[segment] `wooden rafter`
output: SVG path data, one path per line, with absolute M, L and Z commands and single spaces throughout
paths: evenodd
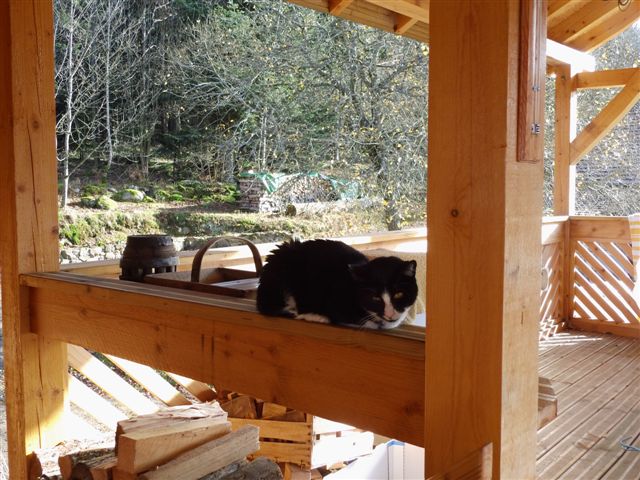
M 635 72 L 630 78 L 626 85 L 580 133 L 571 144 L 571 164 L 575 165 L 594 148 L 597 143 L 613 129 L 624 116 L 640 99 L 640 68 L 637 68 Z
M 640 0 L 631 0 L 631 3 L 623 9 L 617 10 L 614 15 L 608 16 L 605 20 L 594 25 L 566 44 L 576 49 L 583 51 L 591 51 L 602 45 L 622 32 L 640 18 Z
M 396 18 L 395 33 L 399 35 L 403 35 L 405 33 L 416 24 L 418 20 L 414 18 L 399 14 L 396 14 Z
M 559 18 L 563 18 L 567 15 L 579 8 L 576 3 L 571 0 L 550 0 L 548 4 L 547 14 L 548 22 L 551 23 Z
M 329 12 L 333 15 L 339 15 L 349 6 L 353 3 L 353 0 L 329 0 L 328 4 L 328 8 Z
M 602 22 L 609 16 L 619 11 L 617 2 L 611 1 L 600 1 L 598 2 L 587 2 L 581 3 L 581 8 L 562 20 L 550 26 L 548 30 L 548 36 L 561 43 L 567 43 L 583 34 L 597 24 Z
M 421 22 L 429 24 L 429 2 L 426 0 L 365 0 L 368 2 L 405 16 L 409 17 Z

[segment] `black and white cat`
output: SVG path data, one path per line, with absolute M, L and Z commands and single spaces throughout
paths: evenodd
M 292 317 L 322 323 L 331 323 L 371 329 L 390 329 L 399 325 L 405 318 L 409 308 L 416 300 L 418 288 L 415 279 L 416 261 L 404 261 L 396 257 L 380 257 L 369 261 L 362 253 L 341 242 L 329 240 L 313 240 L 302 242 L 294 240 L 279 245 L 268 257 L 262 272 L 257 293 L 257 309 L 265 315 Z

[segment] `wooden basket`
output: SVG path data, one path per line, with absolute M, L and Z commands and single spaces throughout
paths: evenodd
M 262 259 L 256 246 L 249 240 L 238 237 L 223 237 L 211 238 L 197 253 L 194 258 L 191 272 L 187 271 L 152 274 L 144 276 L 144 282 L 157 285 L 171 287 L 242 298 L 255 298 L 258 281 L 262 268 Z M 255 266 L 255 272 L 228 268 L 201 268 L 203 258 L 208 250 L 222 240 L 241 242 L 250 248 Z

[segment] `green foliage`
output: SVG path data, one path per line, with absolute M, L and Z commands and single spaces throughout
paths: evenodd
M 82 187 L 80 192 L 81 196 L 86 197 L 94 197 L 107 194 L 108 190 L 108 186 L 103 183 L 99 184 L 87 184 Z
M 130 234 L 158 233 L 159 229 L 156 220 L 150 212 L 132 212 L 128 213 L 118 212 L 100 212 L 100 213 L 77 215 L 64 214 L 59 215 L 59 236 L 61 240 L 65 240 L 74 245 L 87 245 L 108 243 L 114 239 L 120 241 Z

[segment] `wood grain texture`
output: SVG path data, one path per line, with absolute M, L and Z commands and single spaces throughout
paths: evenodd
M 599 141 L 607 135 L 633 107 L 640 99 L 640 69 L 637 69 L 635 73 L 631 76 L 624 87 L 592 120 L 571 143 L 571 163 L 575 165 L 597 145 Z M 636 4 L 640 6 L 640 1 Z
M 537 347 L 540 280 L 540 236 L 542 165 L 516 162 L 517 89 L 519 38 L 519 10 L 517 2 L 431 1 L 430 108 L 428 206 L 427 310 L 429 314 L 426 339 L 426 397 L 425 434 L 427 477 L 448 471 L 451 467 L 489 443 L 493 444 L 493 478 L 534 478 L 537 383 Z
M 573 87 L 575 89 L 585 89 L 602 88 L 623 87 L 628 82 L 632 75 L 636 73 L 639 68 L 624 68 L 626 69 L 605 70 L 590 72 L 580 72 L 575 75 Z
M 59 342 L 43 339 L 29 333 L 28 302 L 27 291 L 19 285 L 19 274 L 29 272 L 58 270 L 57 182 L 56 177 L 53 29 L 52 1 L 25 0 L 0 2 L 0 140 L 0 203 L 2 210 L 0 217 L 0 257 L 2 265 L 3 330 L 10 470 L 12 478 L 27 478 L 27 452 L 56 443 L 63 438 L 64 430 L 62 423 L 66 403 L 66 346 Z
M 312 324 L 308 322 L 265 317 L 256 313 L 254 303 L 246 300 L 231 301 L 154 287 L 104 279 L 96 279 L 59 273 L 24 277 L 25 283 L 31 286 L 31 304 L 34 331 L 48 338 L 63 340 L 182 375 L 303 411 L 330 418 L 418 445 L 423 443 L 424 387 L 424 332 L 417 328 L 404 328 L 386 333 Z
M 394 33 L 395 23 L 395 12 L 383 6 L 376 5 L 366 0 L 354 0 L 351 4 L 341 12 L 339 16 L 344 19 L 370 26 L 387 32 Z M 410 29 L 405 32 L 404 36 L 426 43 L 429 41 L 429 25 L 423 22 L 418 22 Z M 320 12 L 329 13 L 329 2 L 326 0 L 286 0 L 290 3 L 309 8 Z M 383 3 L 403 2 L 407 0 L 387 0 Z
M 571 215 L 575 213 L 575 190 L 576 168 L 571 163 L 571 143 L 576 136 L 577 120 L 577 97 L 572 87 L 572 66 L 565 65 L 556 68 L 555 95 L 555 146 L 553 199 L 554 215 Z

